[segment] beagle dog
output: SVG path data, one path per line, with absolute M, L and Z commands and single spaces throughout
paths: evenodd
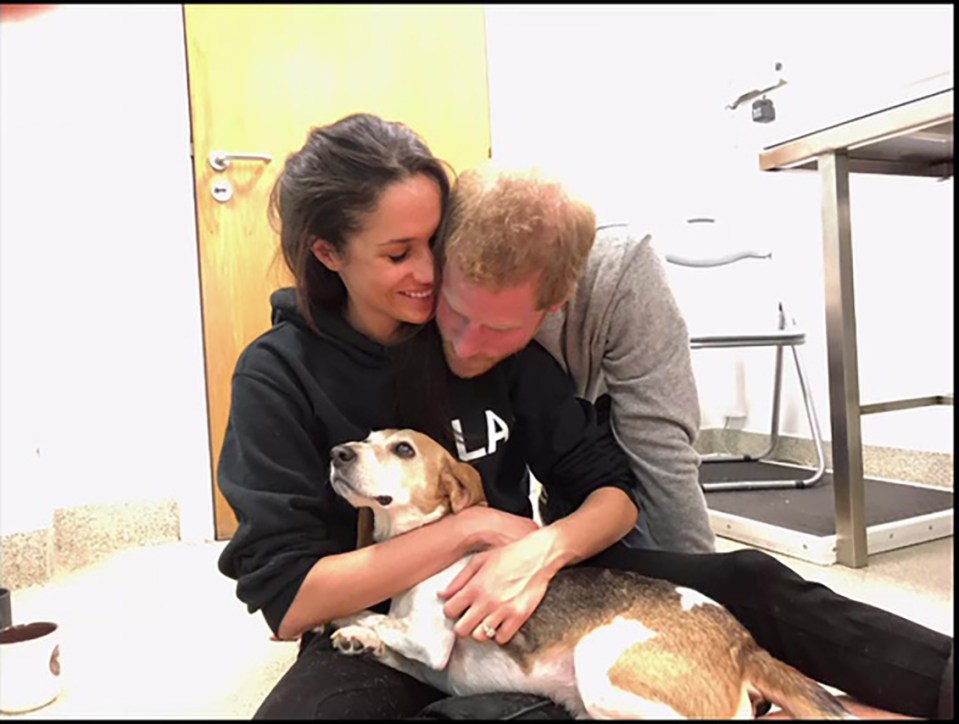
M 725 608 L 696 591 L 629 572 L 583 567 L 564 568 L 552 580 L 542 603 L 506 645 L 457 636 L 437 594 L 446 588 L 469 560 L 469 556 L 392 599 L 389 615 L 366 611 L 331 622 L 333 647 L 346 655 L 371 654 L 384 663 L 452 695 L 519 691 L 551 698 L 578 718 L 753 718 L 755 702 L 771 702 L 797 718 L 853 718 L 835 697 L 811 679 L 767 653 Z M 380 542 L 476 504 L 486 504 L 481 479 L 474 467 L 458 461 L 431 438 L 411 430 L 374 431 L 366 440 L 333 447 L 330 480 L 335 491 L 355 507 L 373 509 L 373 541 Z

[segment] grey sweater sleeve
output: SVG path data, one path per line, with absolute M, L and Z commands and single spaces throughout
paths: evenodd
M 662 549 L 690 552 L 714 551 L 715 542 L 698 476 L 699 456 L 692 446 L 700 424 L 698 396 L 692 371 L 687 327 L 668 285 L 662 265 L 647 239 L 628 250 L 612 300 L 602 371 L 610 398 L 614 432 L 628 455 L 634 472 L 641 482 L 650 535 Z
M 649 533 L 657 545 L 666 550 L 689 552 L 712 552 L 716 542 L 709 523 L 705 499 L 698 481 L 699 457 L 693 446 L 700 422 L 698 395 L 692 371 L 687 327 L 668 284 L 661 262 L 647 237 L 639 240 L 620 228 L 599 235 L 581 284 L 561 316 L 545 325 L 538 339 L 562 362 L 576 382 L 578 393 L 593 400 L 606 391 L 610 397 L 613 430 L 640 484 L 637 491 Z

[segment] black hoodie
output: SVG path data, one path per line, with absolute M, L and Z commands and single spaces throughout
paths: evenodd
M 251 611 L 261 610 L 275 633 L 309 570 L 321 557 L 355 548 L 357 512 L 328 485 L 329 451 L 336 444 L 365 438 L 372 430 L 409 426 L 396 401 L 405 379 L 397 362 L 398 348 L 379 345 L 352 328 L 339 314 L 314 309 L 319 334 L 310 329 L 297 310 L 292 288 L 272 294 L 273 326 L 242 352 L 233 375 L 231 409 L 218 468 L 218 485 L 237 516 L 239 528 L 218 559 L 221 572 L 237 581 L 237 595 Z M 550 354 L 535 342 L 481 376 L 465 381 L 446 371 L 445 411 L 454 430 L 462 432 L 462 442 L 448 445 L 454 454 L 479 469 L 490 506 L 530 518 L 528 466 L 550 495 L 577 507 L 592 491 L 605 486 L 619 487 L 633 497 L 634 476 L 607 423 L 598 421 L 593 405 L 575 397 L 573 385 Z M 438 343 L 422 347 L 440 354 L 436 327 L 431 322 L 417 334 L 431 335 Z

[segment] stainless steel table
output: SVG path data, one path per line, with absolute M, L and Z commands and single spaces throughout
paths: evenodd
M 860 405 L 849 198 L 849 172 L 944 178 L 953 175 L 953 88 L 948 89 L 866 115 L 765 148 L 758 159 L 762 171 L 797 169 L 818 170 L 821 178 L 827 346 L 838 562 L 851 567 L 865 567 L 868 557 L 866 532 L 861 430 L 861 415 L 938 404 L 953 404 L 953 393 Z

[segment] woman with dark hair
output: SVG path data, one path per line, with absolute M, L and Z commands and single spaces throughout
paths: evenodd
M 570 395 L 558 404 L 555 396 L 569 392 L 568 381 L 548 353 L 536 347 L 516 357 L 524 363 L 504 366 L 485 380 L 459 381 L 447 372 L 433 317 L 436 281 L 432 249 L 450 194 L 446 168 L 408 127 L 362 113 L 312 131 L 303 147 L 289 157 L 271 196 L 271 215 L 279 227 L 283 257 L 295 277 L 296 289 L 280 289 L 271 296 L 273 327 L 246 347 L 235 367 L 230 415 L 218 470 L 219 487 L 237 515 L 238 529 L 220 557 L 219 570 L 238 581 L 237 594 L 252 611 L 261 610 L 275 635 L 286 640 L 302 636 L 300 657 L 259 709 L 258 717 L 392 717 L 413 715 L 444 694 L 375 662 L 333 652 L 327 636 L 313 636 L 312 629 L 323 622 L 387 602 L 390 597 L 450 565 L 469 551 L 506 544 L 536 530 L 529 499 L 516 483 L 487 491 L 491 507 L 471 508 L 389 541 L 357 549 L 358 514 L 328 486 L 329 450 L 341 442 L 362 439 L 373 429 L 413 426 L 455 450 L 449 415 L 465 421 L 465 444 L 472 445 L 471 418 L 492 413 L 515 426 L 537 419 L 543 442 L 521 451 L 515 445 L 476 463 L 486 480 L 527 481 L 526 463 L 546 469 L 566 455 L 576 460 L 550 481 L 575 498 L 584 498 L 599 485 L 584 480 L 625 480 L 625 462 L 609 455 L 617 448 L 611 434 Z M 596 551 L 611 545 L 619 535 L 605 531 Z M 529 391 L 526 395 L 509 395 L 516 386 Z M 563 423 L 551 421 L 558 410 Z
M 472 552 L 493 548 L 536 581 L 540 597 L 555 570 L 513 554 L 529 542 L 556 544 L 566 566 L 583 562 L 648 572 L 696 588 L 728 607 L 766 649 L 809 674 L 839 626 L 851 623 L 876 652 L 835 653 L 836 686 L 853 683 L 860 699 L 894 700 L 870 672 L 895 670 L 896 691 L 914 699 L 907 710 L 934 711 L 942 661 L 951 655 L 951 641 L 883 611 L 852 601 L 799 577 L 767 555 L 754 551 L 701 555 L 628 549 L 620 541 L 633 529 L 639 514 L 633 492 L 638 484 L 606 418 L 576 396 L 567 375 L 545 349 L 534 342 L 467 380 L 449 371 L 434 316 L 438 281 L 432 249 L 443 229 L 451 192 L 446 168 L 408 126 L 359 113 L 312 131 L 303 147 L 289 157 L 272 193 L 271 210 L 296 287 L 273 293 L 273 327 L 246 347 L 235 368 L 230 415 L 218 470 L 219 487 L 237 515 L 238 529 L 218 560 L 221 572 L 237 581 L 237 595 L 252 612 L 260 610 L 277 638 L 301 640 L 299 657 L 258 709 L 257 718 L 403 718 L 423 712 L 468 718 L 564 718 L 562 709 L 535 697 L 497 694 L 470 700 L 453 698 L 369 658 L 343 655 L 332 650 L 329 636 L 312 633 L 317 626 L 368 608 L 385 612 L 389 599 Z M 332 491 L 328 481 L 331 447 L 365 437 L 373 430 L 408 426 L 426 432 L 481 472 L 489 507 L 471 507 L 389 540 L 359 547 L 357 511 Z M 530 470 L 549 492 L 570 504 L 571 514 L 540 528 L 533 522 L 529 488 Z M 528 616 L 540 600 L 521 584 L 522 608 Z M 808 609 L 830 612 L 822 626 L 809 627 Z M 736 605 L 744 590 L 754 591 L 746 605 Z M 874 660 L 874 667 L 865 673 L 858 662 Z M 514 579 L 499 590 L 518 589 Z
M 283 258 L 294 276 L 297 302 L 304 319 L 315 329 L 311 305 L 318 304 L 336 311 L 350 299 L 340 260 L 347 255 L 347 240 L 363 230 L 368 215 L 376 211 L 386 188 L 396 198 L 395 205 L 416 234 L 407 236 L 405 227 L 384 230 L 392 245 L 382 256 L 399 269 L 407 251 L 418 254 L 417 278 L 406 296 L 394 297 L 394 312 L 404 325 L 424 323 L 430 318 L 433 304 L 432 258 L 429 251 L 435 231 L 449 198 L 450 182 L 446 164 L 432 155 L 423 141 L 410 129 L 400 123 L 388 123 L 370 114 L 353 114 L 331 125 L 312 129 L 303 148 L 290 156 L 270 195 L 270 215 L 279 232 Z M 409 209 L 402 208 L 408 201 L 417 204 Z M 380 230 L 366 231 L 375 236 Z

